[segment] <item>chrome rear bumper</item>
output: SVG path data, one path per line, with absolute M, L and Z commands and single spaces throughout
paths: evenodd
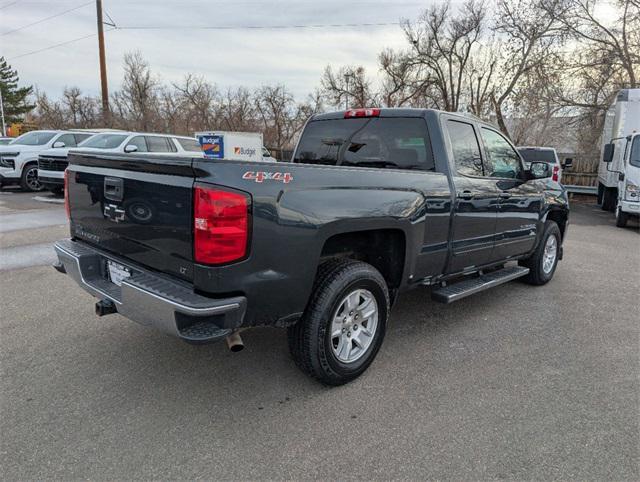
M 54 247 L 64 271 L 84 289 L 98 299 L 112 301 L 118 313 L 140 324 L 152 327 L 192 343 L 201 343 L 214 341 L 225 338 L 240 326 L 246 309 L 246 298 L 241 296 L 222 299 L 209 298 L 195 293 L 188 286 L 146 270 L 82 243 L 70 240 L 62 240 L 55 243 Z M 106 274 L 106 260 L 111 260 L 131 270 L 131 276 L 123 280 L 120 287 L 111 282 Z

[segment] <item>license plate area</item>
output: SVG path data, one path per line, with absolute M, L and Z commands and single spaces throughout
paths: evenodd
M 120 264 L 110 260 L 107 260 L 107 271 L 109 279 L 111 282 L 118 286 L 121 286 L 122 281 L 130 277 L 132 273 L 130 269 Z

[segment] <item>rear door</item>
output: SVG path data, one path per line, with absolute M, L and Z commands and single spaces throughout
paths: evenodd
M 449 265 L 448 273 L 455 273 L 470 270 L 490 262 L 493 249 L 496 226 L 497 210 L 499 202 L 499 192 L 496 186 L 496 180 L 485 176 L 483 153 L 475 126 L 458 118 L 445 116 L 443 122 L 448 136 L 450 157 L 454 162 L 452 173 L 456 192 L 452 230 L 452 254 Z
M 71 230 L 73 236 L 102 249 L 150 268 L 177 276 L 190 281 L 193 277 L 192 228 L 192 192 L 194 175 L 190 159 L 159 157 L 148 154 L 140 155 L 96 154 L 75 152 L 69 156 L 70 165 L 68 175 Z
M 486 160 L 485 165 L 489 175 L 495 180 L 500 200 L 498 208 L 495 245 L 491 260 L 496 261 L 506 259 L 526 253 L 532 249 L 535 243 L 542 202 L 542 192 L 540 188 L 541 183 L 524 182 L 524 170 L 521 159 L 515 149 L 505 137 L 496 130 L 483 126 L 480 130 L 486 152 Z

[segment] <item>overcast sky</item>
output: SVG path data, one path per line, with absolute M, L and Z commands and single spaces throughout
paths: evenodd
M 383 47 L 403 48 L 406 42 L 398 25 L 327 28 L 210 30 L 196 30 L 196 26 L 275 26 L 337 24 L 393 23 L 406 18 L 414 20 L 427 5 L 428 1 L 321 0 L 103 0 L 104 9 L 120 27 L 168 26 L 189 28 L 161 30 L 113 30 L 106 33 L 107 70 L 111 91 L 118 88 L 122 78 L 122 58 L 126 52 L 139 50 L 149 62 L 153 71 L 165 82 L 177 81 L 187 72 L 199 74 L 222 87 L 243 85 L 251 87 L 266 84 L 283 83 L 300 99 L 318 86 L 321 73 L 326 65 L 362 64 L 373 74 L 377 69 L 376 56 Z M 65 86 L 77 86 L 87 93 L 99 94 L 98 56 L 96 36 L 31 55 L 23 54 L 96 33 L 96 16 L 95 1 L 79 0 L 0 0 L 0 52 L 19 73 L 23 84 L 32 84 L 57 99 Z M 10 31 L 77 7 L 77 9 L 14 32 Z

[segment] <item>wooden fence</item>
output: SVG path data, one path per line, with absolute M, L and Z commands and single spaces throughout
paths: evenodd
M 573 158 L 573 167 L 563 170 L 562 177 L 562 183 L 566 185 L 587 186 L 597 186 L 597 182 L 599 158 L 591 153 L 587 154 L 562 154 L 558 153 L 558 156 L 561 161 L 568 157 Z

